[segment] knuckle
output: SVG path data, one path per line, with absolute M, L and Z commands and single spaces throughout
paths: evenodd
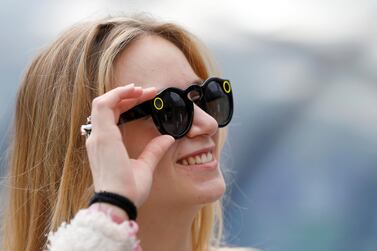
M 103 97 L 99 96 L 99 97 L 94 98 L 92 102 L 92 105 L 93 107 L 98 109 L 106 107 L 106 101 Z
M 114 88 L 113 87 L 112 91 L 117 92 L 124 89 L 123 88 L 122 86 L 118 86 Z

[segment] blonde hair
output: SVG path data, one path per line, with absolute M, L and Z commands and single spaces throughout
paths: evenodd
M 90 170 L 85 147 L 85 139 L 80 134 L 79 128 L 91 111 L 91 103 L 94 98 L 113 88 L 114 66 L 115 59 L 128 44 L 141 35 L 146 34 L 153 34 L 163 37 L 174 44 L 183 52 L 196 74 L 203 79 L 212 74 L 217 74 L 214 64 L 203 45 L 191 34 L 176 24 L 158 22 L 149 17 L 139 15 L 131 17 L 109 17 L 96 21 L 85 22 L 74 26 L 61 35 L 52 45 L 42 50 L 32 62 L 25 75 L 18 92 L 13 134 L 10 146 L 9 165 L 9 202 L 6 209 L 3 239 L 3 251 L 41 251 L 45 246 L 47 232 L 55 230 L 64 221 L 69 221 L 80 208 L 86 207 L 93 190 Z M 203 207 L 198 213 L 192 225 L 192 241 L 194 249 L 200 251 L 219 246 L 222 242 L 223 223 L 221 201 L 217 201 Z M 221 128 L 220 138 L 221 144 L 220 151 L 224 142 L 226 132 Z

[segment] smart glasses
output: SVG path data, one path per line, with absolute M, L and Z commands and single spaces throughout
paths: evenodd
M 201 85 L 193 84 L 185 90 L 173 87 L 165 89 L 160 92 L 152 99 L 144 102 L 121 114 L 118 125 L 150 115 L 153 119 L 155 125 L 161 134 L 168 134 L 177 139 L 183 137 L 190 129 L 193 123 L 194 109 L 194 103 L 211 116 L 217 121 L 219 127 L 224 127 L 230 122 L 233 112 L 233 101 L 231 84 L 229 80 L 222 79 L 215 77 L 211 77 L 203 82 Z

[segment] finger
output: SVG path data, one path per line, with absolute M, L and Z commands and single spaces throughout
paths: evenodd
M 119 116 L 120 118 L 121 114 L 126 112 L 133 108 L 139 103 L 138 99 L 126 99 L 122 101 L 118 104 L 118 107 L 115 112 L 115 117 L 118 122 L 119 120 Z
M 172 136 L 168 135 L 162 135 L 155 138 L 150 142 L 148 144 L 145 148 L 143 152 L 141 154 L 138 160 L 146 166 L 152 169 L 152 173 L 162 157 L 166 152 L 173 144 L 175 140 Z
M 114 108 L 122 99 L 129 98 L 135 98 L 139 97 L 142 93 L 143 92 L 141 87 L 135 87 L 134 84 L 130 84 L 130 85 L 118 87 L 111 90 L 104 94 L 100 96 L 95 98 L 93 101 L 93 105 L 92 109 L 94 110 L 98 110 L 104 108 Z
M 134 98 L 130 99 L 126 99 L 121 101 L 118 105 L 118 110 L 121 112 L 119 113 L 125 112 L 129 110 L 138 104 L 138 100 L 137 98 Z
M 143 92 L 141 87 L 136 87 L 132 84 L 127 86 L 122 87 L 118 87 L 94 99 L 92 108 L 91 119 L 93 130 L 97 127 L 98 128 L 104 128 L 113 125 L 116 121 L 114 114 L 114 109 L 116 105 L 123 99 L 128 98 L 137 98 L 141 96 Z
M 134 86 L 134 89 L 129 94 L 126 90 L 126 92 L 120 89 L 118 95 L 114 94 L 114 99 L 117 101 L 113 104 L 116 105 L 117 105 L 117 102 L 119 102 L 124 99 L 129 98 L 136 98 L 140 97 L 143 93 L 143 88 L 139 86 Z
M 130 109 L 139 104 L 151 99 L 155 97 L 156 93 L 156 89 L 155 87 L 151 87 L 149 88 L 143 89 L 143 93 L 138 98 L 126 99 L 122 100 L 118 105 L 118 108 L 121 113 L 125 112 Z
M 144 88 L 143 93 L 141 97 L 139 97 L 140 103 L 153 98 L 155 97 L 157 93 L 157 89 L 154 87 L 150 87 L 145 89 Z

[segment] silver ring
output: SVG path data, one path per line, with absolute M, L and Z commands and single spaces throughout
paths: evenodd
M 81 133 L 81 135 L 85 135 L 86 137 L 87 138 L 88 138 L 92 130 L 91 117 L 90 115 L 88 118 L 87 116 L 87 123 L 85 125 L 81 125 L 80 129 Z

